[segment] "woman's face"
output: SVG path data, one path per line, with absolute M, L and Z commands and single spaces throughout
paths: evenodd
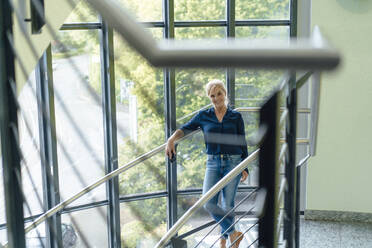
M 224 91 L 219 87 L 215 87 L 214 89 L 210 91 L 209 97 L 213 105 L 217 108 L 225 106 L 225 101 L 226 95 Z

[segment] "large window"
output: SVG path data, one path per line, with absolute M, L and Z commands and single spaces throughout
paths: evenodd
M 212 107 L 203 87 L 211 79 L 220 79 L 228 86 L 229 94 L 235 97 L 229 101 L 237 107 L 258 107 L 277 84 L 283 72 L 255 70 L 241 68 L 232 70 L 224 68 L 156 68 L 151 65 L 125 42 L 116 31 L 105 31 L 98 13 L 84 1 L 80 1 L 58 33 L 58 38 L 52 41 L 52 58 L 55 122 L 58 162 L 59 191 L 62 199 L 66 199 L 103 176 L 107 170 L 107 150 L 111 139 L 117 151 L 117 157 L 109 157 L 109 164 L 125 165 L 149 151 L 163 144 L 173 130 L 168 125 L 170 117 L 178 129 L 201 109 Z M 104 184 L 81 197 L 61 213 L 62 232 L 70 232 L 71 238 L 75 237 L 75 245 L 84 247 L 85 237 L 90 247 L 108 247 L 108 243 L 116 233 L 108 228 L 107 218 L 112 211 L 120 214 L 120 237 L 122 247 L 152 247 L 166 231 L 168 221 L 175 222 L 200 196 L 204 176 L 205 160 L 203 135 L 200 133 L 178 144 L 177 165 L 171 165 L 162 151 L 126 171 L 118 176 L 118 196 L 120 204 L 108 196 L 108 187 Z M 165 37 L 178 40 L 202 39 L 255 38 L 265 39 L 274 37 L 285 41 L 289 39 L 291 27 L 289 0 L 238 0 L 234 1 L 220 0 L 154 0 L 118 0 L 119 4 L 130 11 L 138 21 L 146 24 L 147 29 L 157 41 Z M 44 212 L 37 200 L 40 196 L 43 200 L 42 174 L 38 148 L 39 136 L 36 99 L 28 100 L 35 82 L 30 82 L 20 90 L 19 99 L 30 115 L 31 135 L 27 133 L 20 118 L 20 139 L 26 161 L 36 184 L 32 186 L 23 169 L 24 188 L 28 189 L 26 198 L 30 203 L 30 211 L 25 211 L 26 217 Z M 258 127 L 258 112 L 243 112 L 247 139 Z M 184 228 L 180 233 L 190 230 L 210 218 L 202 209 Z M 107 105 L 116 110 L 113 114 L 116 118 L 112 131 L 108 132 L 107 121 L 104 117 Z M 115 87 L 110 99 L 105 99 L 102 85 L 110 71 L 111 85 Z M 256 168 L 252 166 L 248 186 L 257 186 Z M 5 211 L 0 203 L 0 224 L 5 222 Z M 108 62 L 112 72 L 102 64 L 103 58 L 110 58 Z M 101 43 L 102 32 L 108 35 L 108 43 Z M 168 174 L 170 166 L 175 166 L 177 174 Z M 0 242 L 4 241 L 5 229 L 0 229 Z M 45 239 L 45 226 L 40 226 L 39 231 Z M 167 192 L 171 186 L 177 186 L 177 191 Z M 177 211 L 176 215 L 167 216 L 171 209 Z M 27 237 L 32 240 L 36 234 L 31 232 Z M 32 139 L 36 140 L 37 148 L 33 146 Z M 177 179 L 177 185 L 170 184 Z M 249 146 L 249 152 L 255 148 Z

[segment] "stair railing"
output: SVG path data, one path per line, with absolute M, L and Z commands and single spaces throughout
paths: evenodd
M 107 174 L 91 184 L 72 196 L 65 200 L 38 217 L 38 218 L 28 225 L 27 225 L 25 229 L 25 233 L 27 233 L 36 227 L 48 218 L 52 216 L 62 210 L 67 206 L 81 197 L 99 186 L 109 180 L 115 177 L 133 167 L 143 162 L 157 154 L 165 150 L 166 143 L 165 143 L 138 157 L 130 162 Z M 200 132 L 202 130 L 198 129 L 186 135 L 177 141 L 176 144 L 178 144 L 187 139 Z M 250 108 L 238 108 L 234 110 L 241 111 L 250 111 Z

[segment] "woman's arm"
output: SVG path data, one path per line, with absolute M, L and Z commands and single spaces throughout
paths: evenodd
M 174 143 L 185 135 L 195 130 L 200 127 L 200 122 L 199 115 L 200 117 L 200 112 L 196 115 L 189 121 L 185 124 L 180 127 L 180 129 L 177 129 L 172 136 L 168 139 L 165 152 L 167 156 L 168 156 L 171 160 L 176 153 Z
M 171 159 L 174 157 L 172 156 L 176 154 L 175 147 L 175 142 L 184 136 L 184 132 L 180 129 L 177 129 L 173 135 L 167 140 L 166 148 L 165 152 L 167 156 Z
M 238 136 L 240 140 L 239 144 L 241 145 L 242 153 L 242 160 L 244 160 L 247 156 L 248 158 L 248 152 L 246 140 L 245 136 L 245 132 L 244 121 L 240 113 L 238 124 L 237 131 Z
M 242 144 L 241 148 L 242 150 L 242 160 L 249 156 L 248 155 L 247 142 L 246 144 L 245 134 L 244 121 L 241 115 L 240 116 L 238 123 L 238 132 L 237 132 L 241 140 L 242 141 L 238 142 Z M 246 169 L 243 171 L 241 180 L 242 182 L 246 180 L 249 174 L 249 172 L 248 168 L 244 168 Z

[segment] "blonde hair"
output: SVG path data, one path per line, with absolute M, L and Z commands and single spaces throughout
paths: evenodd
M 221 88 L 224 92 L 227 97 L 227 91 L 225 87 L 223 82 L 222 81 L 217 79 L 214 79 L 210 81 L 206 84 L 205 88 L 207 96 L 209 96 L 211 91 L 217 88 Z
M 219 88 L 225 93 L 225 105 L 227 106 L 229 102 L 227 95 L 227 91 L 224 84 L 221 80 L 217 79 L 213 79 L 206 84 L 205 88 L 208 98 L 211 92 L 212 91 Z

